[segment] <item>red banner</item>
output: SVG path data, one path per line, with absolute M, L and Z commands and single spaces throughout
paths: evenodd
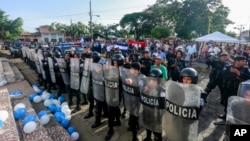
M 131 40 L 128 41 L 129 45 L 131 45 L 139 47 L 146 47 L 147 45 L 146 41 L 140 41 L 142 42 Z

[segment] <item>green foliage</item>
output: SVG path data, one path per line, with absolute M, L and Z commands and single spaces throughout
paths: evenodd
M 180 37 L 185 39 L 189 39 L 194 38 L 198 36 L 204 35 L 208 33 L 208 29 L 210 32 L 219 31 L 224 32 L 227 25 L 234 23 L 227 18 L 230 11 L 228 8 L 223 5 L 221 0 L 164 0 L 157 0 L 156 3 L 143 12 L 150 14 L 152 18 L 153 24 L 155 26 L 166 26 L 172 29 L 173 28 L 175 33 Z
M 150 34 L 152 27 L 153 29 L 152 19 L 150 15 L 144 12 L 142 12 L 138 13 L 127 14 L 120 20 L 120 24 L 122 28 L 126 29 L 129 33 L 134 34 L 135 38 L 135 39 L 139 39 L 141 35 Z
M 78 36 L 78 38 L 82 35 L 86 34 L 88 31 L 88 27 L 81 22 L 76 22 L 78 23 L 73 23 L 70 25 L 63 24 L 59 23 L 51 23 L 51 25 L 42 25 L 38 28 L 47 28 L 51 31 L 55 30 L 59 33 L 63 33 L 68 36 L 71 36 L 72 40 L 75 40 Z
M 4 11 L 0 10 L 0 41 L 1 39 L 4 40 L 13 40 L 18 39 L 18 37 L 22 34 L 23 30 L 22 28 L 23 22 L 24 21 L 20 18 L 19 18 L 12 20 L 8 19 L 8 16 L 4 14 L 6 13 Z
M 231 31 L 224 33 L 227 34 L 227 35 L 232 37 L 235 38 L 237 37 L 237 33 L 233 32 L 234 31 Z
M 170 34 L 170 30 L 166 27 L 156 27 L 151 30 L 151 35 L 156 38 L 160 39 L 163 38 L 167 38 Z

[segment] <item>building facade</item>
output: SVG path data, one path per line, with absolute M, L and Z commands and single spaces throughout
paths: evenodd
M 20 35 L 22 36 L 18 39 L 22 41 L 30 42 L 43 43 L 41 44 L 48 43 L 52 43 L 50 42 L 54 43 L 63 42 L 65 41 L 64 33 L 57 32 L 56 30 L 49 30 L 49 28 L 38 28 L 38 32 L 34 33 L 29 33 L 25 32 L 24 34 Z

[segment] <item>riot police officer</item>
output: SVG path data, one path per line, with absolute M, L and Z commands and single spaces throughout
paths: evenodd
M 148 76 L 158 78 L 163 78 L 163 74 L 161 70 L 159 68 L 155 68 L 150 70 L 150 75 Z M 153 133 L 155 137 L 155 141 L 162 141 L 162 133 L 157 132 L 153 132 Z M 147 135 L 145 139 L 142 141 L 151 141 L 151 136 L 152 132 L 151 130 L 146 128 L 146 131 Z M 146 116 L 145 118 L 147 118 Z
M 131 61 L 130 63 L 128 54 L 124 54 L 123 57 L 124 55 L 124 62 L 123 67 L 129 69 L 131 68 Z M 121 117 L 124 118 L 126 117 L 126 109 L 124 105 L 123 113 L 122 111 Z M 124 100 L 124 99 L 123 98 L 123 100 Z
M 37 69 L 38 79 L 37 81 L 40 87 L 41 86 L 43 85 L 43 80 L 42 71 L 40 66 L 39 57 L 38 56 L 42 54 L 42 50 L 40 49 L 36 49 L 35 52 L 35 56 L 34 54 L 35 57 L 36 69 L 37 67 L 36 71 Z
M 226 62 L 225 62 L 227 59 L 227 54 L 220 54 L 220 57 L 218 61 L 211 61 L 208 63 L 212 66 L 212 70 L 209 76 L 209 81 L 205 90 L 207 94 L 207 97 L 213 88 L 214 89 L 217 85 L 219 87 L 221 96 L 221 100 L 220 103 L 223 104 L 224 104 L 223 101 L 224 97 L 223 96 L 223 80 L 222 73 L 224 66 L 225 68 Z
M 131 53 L 129 57 L 130 61 L 131 62 L 139 62 L 139 55 L 138 51 L 136 47 L 134 47 L 132 55 Z
M 65 86 L 63 79 L 61 75 L 60 71 L 56 58 L 60 58 L 62 57 L 60 53 L 58 52 L 54 52 L 53 56 L 54 68 L 55 76 L 56 80 L 57 92 L 57 98 L 61 96 L 64 90 Z
M 48 57 L 51 57 L 51 54 L 48 52 L 44 52 L 44 57 L 42 61 L 43 64 L 43 68 L 45 73 L 46 79 L 45 85 L 45 89 L 48 88 L 48 92 L 51 92 L 52 83 L 50 75 L 49 65 L 48 61 Z
M 75 109 L 71 112 L 74 113 L 75 113 L 81 110 L 80 103 L 81 100 L 80 95 L 80 87 L 79 89 L 75 89 L 71 88 L 71 100 L 72 98 L 73 92 L 76 96 L 76 100 L 77 100 Z M 76 65 L 79 65 L 79 69 L 80 67 L 80 59 L 81 61 L 80 54 L 79 53 L 75 53 L 74 56 L 75 59 L 79 60 L 79 64 Z M 81 80 L 80 79 L 80 72 L 77 73 L 79 73 L 79 77 L 77 79 Z M 78 85 L 80 85 L 79 83 Z
M 81 81 L 84 69 L 84 59 L 81 57 L 79 64 L 80 62 L 80 73 L 79 75 L 80 79 L 80 83 Z M 87 98 L 85 94 L 81 94 L 84 96 L 82 96 L 83 98 L 83 102 L 82 100 L 81 105 L 87 105 L 88 103 Z
M 71 71 L 70 66 L 70 54 L 68 53 L 66 54 L 65 55 L 65 59 L 66 67 L 65 71 L 69 77 L 69 81 L 70 79 L 70 69 Z M 67 83 L 66 88 L 68 95 L 68 102 L 69 106 L 72 106 L 73 105 L 72 96 L 70 84 L 68 84 Z
M 129 59 L 129 55 L 127 54 L 123 54 L 124 58 L 124 62 L 123 67 L 128 68 L 126 69 L 130 69 L 131 63 Z
M 246 58 L 242 56 L 238 56 L 234 58 L 234 64 L 229 66 L 224 67 L 222 74 L 223 80 L 223 90 L 225 107 L 224 110 L 225 114 L 218 116 L 221 118 L 225 120 L 226 118 L 226 111 L 228 99 L 231 96 L 236 96 L 237 94 L 238 88 L 240 83 L 249 79 L 250 79 L 250 73 L 247 67 L 245 67 L 246 63 Z
M 129 128 L 127 129 L 132 131 L 132 141 L 138 141 L 137 134 L 137 130 L 139 130 L 138 116 L 137 116 L 132 113 L 130 113 L 128 122 Z M 139 72 L 140 70 L 140 64 L 139 62 L 135 62 L 131 64 L 131 68 L 129 69 L 136 70 Z M 138 98 L 138 103 L 139 101 L 139 96 Z M 135 76 L 133 77 L 137 77 L 139 76 Z M 139 82 L 135 82 L 133 83 L 137 83 Z M 138 80 L 136 79 L 135 79 L 133 80 Z M 137 74 L 136 72 L 135 74 Z M 137 104 L 136 102 L 135 104 Z
M 184 53 L 180 50 L 177 50 L 176 53 L 176 58 L 171 58 L 168 62 L 168 70 L 170 71 L 170 75 L 173 81 L 178 81 L 179 79 L 179 77 L 181 70 L 185 68 L 186 67 L 185 62 L 182 58 L 183 54 Z
M 84 119 L 87 119 L 93 116 L 94 114 L 93 115 L 94 101 L 93 93 L 92 91 L 90 86 L 90 89 L 87 94 L 88 95 L 84 94 L 83 93 L 83 98 L 84 100 L 86 95 L 89 102 L 89 110 L 88 115 L 87 113 L 84 117 Z M 82 55 L 82 59 L 85 60 L 87 58 L 92 58 L 92 52 L 90 50 L 90 46 L 85 46 L 84 49 L 84 53 Z
M 105 140 L 110 140 L 114 133 L 113 125 L 114 126 L 119 126 L 121 125 L 120 116 L 121 113 L 119 107 L 121 99 L 121 93 L 122 87 L 120 79 L 119 79 L 119 69 L 117 72 L 117 69 L 124 64 L 124 58 L 122 54 L 114 54 L 111 61 L 113 68 L 109 68 L 110 72 L 111 71 L 110 75 L 117 76 L 116 81 L 115 80 L 111 81 L 110 80 L 106 80 L 108 78 L 105 78 L 105 83 L 106 98 L 108 106 L 108 123 L 109 129 L 105 137 Z M 115 73 L 118 73 L 118 74 L 113 74 Z M 118 78 L 118 83 L 117 81 Z M 109 75 L 108 77 L 110 77 Z M 118 93 L 117 91 L 118 89 Z
M 198 84 L 198 73 L 195 69 L 191 68 L 187 68 L 183 69 L 180 73 L 180 82 L 187 84 Z M 201 92 L 200 103 L 200 111 L 204 105 L 205 99 L 207 96 L 207 95 L 201 87 L 200 88 Z
M 179 82 L 181 82 L 182 83 L 173 82 L 171 81 L 167 82 L 165 90 L 166 90 L 166 97 L 165 102 L 166 100 L 165 107 L 166 113 L 163 118 L 163 130 L 165 131 L 166 135 L 164 139 L 169 140 L 177 141 L 188 140 L 195 140 L 197 139 L 199 116 L 201 110 L 204 104 L 204 100 L 202 95 L 206 93 L 204 91 L 200 86 L 196 85 L 198 82 L 198 74 L 196 70 L 192 68 L 184 68 L 180 73 L 180 78 Z M 187 111 L 193 111 L 189 113 L 195 113 L 195 116 L 185 116 L 181 113 L 183 113 Z M 185 84 L 180 84 L 183 83 Z M 181 107 L 183 108 L 178 108 Z
M 108 109 L 106 101 L 101 101 L 96 98 L 95 97 L 96 105 L 96 110 L 95 121 L 93 125 L 92 124 L 91 128 L 95 128 L 101 125 L 102 124 L 101 121 L 102 111 L 104 112 L 104 116 L 106 116 L 107 118 L 108 114 Z M 105 59 L 101 57 L 99 53 L 98 52 L 94 52 L 92 53 L 93 59 L 93 63 L 94 63 L 103 64 L 101 65 L 105 64 Z M 92 75 L 91 74 L 90 79 L 92 79 Z M 92 87 L 93 87 L 93 86 L 89 86 Z M 92 85 L 92 83 L 90 84 Z
M 150 58 L 149 51 L 145 51 L 144 54 L 143 59 L 142 57 L 140 61 L 139 61 L 141 65 L 140 72 L 145 75 L 148 76 L 149 76 L 150 68 L 153 64 L 153 60 Z

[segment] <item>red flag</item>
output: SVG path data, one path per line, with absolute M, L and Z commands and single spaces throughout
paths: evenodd
M 132 40 L 131 38 L 128 42 L 130 44 L 128 45 L 133 45 L 139 47 L 146 47 L 147 43 L 146 45 L 146 41 L 140 41 L 142 42 Z

